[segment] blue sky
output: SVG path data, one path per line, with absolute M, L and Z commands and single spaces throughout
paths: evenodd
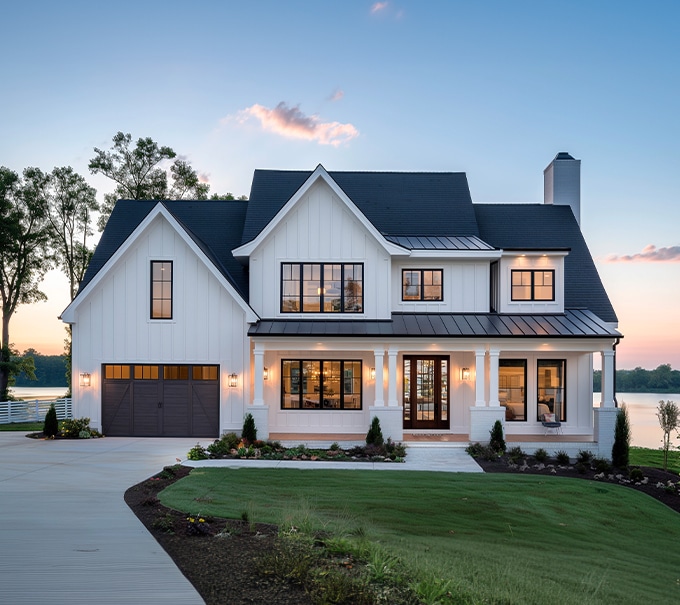
M 560 150 L 582 160 L 582 228 L 619 318 L 625 338 L 619 349 L 619 368 L 652 367 L 667 362 L 680 369 L 680 70 L 679 3 L 674 1 L 601 1 L 548 2 L 541 0 L 462 2 L 371 1 L 147 2 L 27 2 L 4 6 L 0 53 L 4 57 L 0 117 L 0 164 L 16 170 L 71 165 L 103 194 L 112 188 L 106 179 L 89 175 L 87 165 L 95 147 L 108 149 L 112 136 L 120 130 L 173 147 L 210 182 L 212 192 L 248 194 L 254 168 L 312 169 L 320 162 L 329 170 L 466 171 L 474 202 L 542 202 L 542 171 Z M 64 331 L 56 318 L 67 303 L 64 278 L 53 272 L 44 284 L 51 301 L 20 310 L 11 323 L 11 339 L 20 350 L 30 346 L 43 351 L 60 350 Z

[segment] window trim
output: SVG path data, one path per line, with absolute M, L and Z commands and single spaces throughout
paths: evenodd
M 149 299 L 150 303 L 149 314 L 149 319 L 155 321 L 171 321 L 174 317 L 174 261 L 170 260 L 150 260 L 150 282 Z M 158 281 L 154 280 L 154 266 L 157 264 L 169 264 L 170 268 L 170 280 L 165 280 Z M 169 299 L 170 305 L 170 312 L 169 316 L 154 316 L 154 301 L 157 300 L 164 301 Z M 168 281 L 170 284 L 170 298 L 154 298 L 154 283 L 165 283 Z
M 330 262 L 280 262 L 280 283 L 279 310 L 281 314 L 328 314 L 332 315 L 343 314 L 359 314 L 364 313 L 364 279 L 365 271 L 363 262 L 328 261 Z M 325 288 L 324 283 L 324 267 L 333 265 L 339 265 L 341 269 L 340 281 L 342 285 L 340 293 L 340 310 L 336 311 L 324 309 Z M 319 266 L 319 310 L 308 311 L 304 309 L 304 294 L 303 287 L 305 266 Z M 345 267 L 350 266 L 361 266 L 361 292 L 359 298 L 359 310 L 346 310 L 345 287 Z M 299 284 L 299 291 L 296 298 L 300 310 L 285 310 L 284 305 L 284 269 L 287 265 L 291 267 L 298 266 L 300 275 L 299 280 L 289 280 Z
M 567 359 L 563 358 L 559 359 L 541 359 L 536 359 L 536 418 L 537 422 L 541 422 L 542 418 L 538 410 L 538 404 L 543 402 L 539 402 L 539 373 L 542 365 L 555 364 L 561 364 L 563 369 L 562 382 L 562 386 L 560 387 L 562 394 L 562 399 L 560 413 L 560 417 L 555 419 L 560 422 L 567 422 L 567 405 L 568 401 L 567 396 Z M 551 411 L 554 413 L 554 406 Z M 556 404 L 553 401 L 553 406 Z
M 510 284 L 511 301 L 516 302 L 555 302 L 555 281 L 555 269 L 511 269 Z M 530 273 L 531 277 L 530 292 L 530 298 L 515 298 L 514 291 L 513 277 L 515 273 Z M 536 298 L 536 288 L 535 277 L 537 273 L 552 273 L 551 298 Z
M 528 422 L 528 412 L 527 408 L 528 394 L 527 390 L 528 382 L 528 363 L 526 358 L 501 358 L 499 361 L 499 383 L 498 387 L 499 391 L 499 401 L 501 390 L 507 389 L 512 387 L 502 387 L 500 380 L 500 369 L 503 367 L 518 367 L 522 366 L 524 370 L 524 381 L 522 385 L 524 397 L 524 418 L 522 419 L 509 418 L 506 410 L 506 421 L 511 422 Z M 507 406 L 505 406 L 507 411 Z
M 364 391 L 363 376 L 363 361 L 359 359 L 313 359 L 287 358 L 281 359 L 280 370 L 280 410 L 285 411 L 311 411 L 315 412 L 352 411 L 363 411 L 363 395 Z M 319 363 L 319 407 L 303 407 L 303 390 L 298 387 L 298 393 L 289 393 L 293 404 L 293 397 L 297 396 L 297 407 L 285 407 L 284 379 L 285 381 L 284 363 L 297 363 L 298 377 L 302 377 L 302 367 L 304 363 Z M 339 407 L 324 407 L 323 403 L 324 379 L 323 363 L 340 363 L 340 382 Z M 359 407 L 345 408 L 345 363 L 358 363 L 359 371 L 358 382 L 360 386 L 359 399 Z M 356 376 L 351 380 L 357 380 Z
M 401 272 L 401 302 L 444 302 L 444 273 L 443 268 L 412 268 L 402 267 Z M 424 274 L 425 272 L 440 273 L 440 298 L 425 298 L 425 289 Z M 420 273 L 420 282 L 418 298 L 405 298 L 404 274 L 407 272 L 412 273 Z

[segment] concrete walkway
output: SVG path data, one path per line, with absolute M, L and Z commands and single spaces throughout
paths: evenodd
M 47 441 L 27 439 L 24 433 L 0 432 L 0 602 L 14 605 L 43 603 L 60 604 L 101 604 L 190 605 L 204 603 L 198 594 L 126 505 L 122 497 L 126 489 L 185 457 L 196 439 L 109 438 L 94 440 L 69 440 Z M 328 468 L 353 468 L 383 470 L 429 470 L 453 472 L 481 472 L 480 467 L 464 453 L 463 446 L 410 446 L 405 464 L 333 463 L 312 462 L 216 461 L 185 462 L 197 466 L 250 466 Z

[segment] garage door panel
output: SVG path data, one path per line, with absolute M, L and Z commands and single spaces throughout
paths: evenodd
M 102 409 L 102 431 L 104 435 L 115 436 L 119 436 L 130 435 L 132 431 L 132 423 L 131 386 L 129 382 L 104 382 L 103 386 Z
M 198 383 L 194 382 L 192 390 L 192 408 L 191 412 L 193 423 L 193 432 L 192 436 L 199 437 L 209 437 L 218 435 L 219 431 L 219 383 Z
M 163 396 L 163 436 L 193 436 L 191 432 L 191 424 L 190 387 L 188 381 L 173 381 L 164 383 Z
M 158 404 L 161 403 L 159 381 L 136 381 L 133 385 L 133 435 L 138 436 L 160 436 L 161 409 Z

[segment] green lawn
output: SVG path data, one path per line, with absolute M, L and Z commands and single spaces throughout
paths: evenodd
M 663 468 L 663 453 L 661 449 L 654 449 L 635 447 L 630 447 L 629 463 L 633 466 L 643 466 Z M 680 453 L 675 446 L 670 448 L 668 456 L 668 470 L 678 473 L 680 473 Z
M 366 539 L 401 557 L 415 575 L 450 580 L 458 599 L 444 602 L 541 604 L 628 603 L 668 603 L 680 600 L 680 515 L 644 495 L 624 487 L 575 479 L 535 476 L 487 474 L 459 474 L 395 471 L 373 471 L 199 468 L 160 494 L 162 503 L 180 511 L 240 519 L 246 512 L 251 521 L 277 523 L 284 529 L 293 525 L 307 531 L 324 530 L 349 539 Z
M 0 424 L 0 431 L 34 432 L 38 432 L 43 430 L 44 422 L 24 422 L 20 423 Z

